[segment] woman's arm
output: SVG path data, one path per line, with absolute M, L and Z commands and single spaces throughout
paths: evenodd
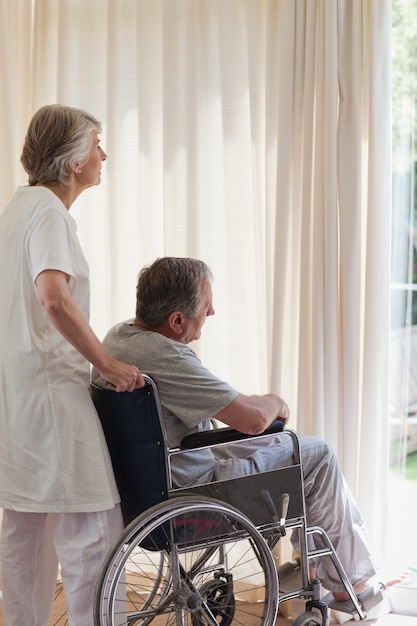
M 68 342 L 97 369 L 102 377 L 113 385 L 116 391 L 131 391 L 135 388 L 143 386 L 144 382 L 142 375 L 137 367 L 123 363 L 111 357 L 106 349 L 94 333 L 86 318 L 72 297 L 68 289 L 68 277 L 65 273 L 55 270 L 45 270 L 37 276 L 35 283 L 39 300 L 49 320 Z

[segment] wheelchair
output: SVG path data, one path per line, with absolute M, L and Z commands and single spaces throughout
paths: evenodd
M 91 385 L 91 394 L 99 415 L 109 449 L 120 494 L 125 529 L 108 555 L 99 577 L 94 606 L 94 626 L 271 626 L 275 625 L 279 603 L 298 598 L 305 600 L 305 611 L 292 622 L 296 626 L 328 626 L 328 606 L 321 598 L 320 581 L 310 579 L 309 560 L 329 555 L 355 607 L 357 620 L 366 617 L 327 534 L 320 527 L 306 527 L 303 478 L 298 437 L 293 431 L 276 422 L 262 435 L 248 436 L 227 427 L 188 435 L 178 448 L 168 449 L 157 388 L 150 376 L 144 375 L 146 386 L 131 392 L 119 393 Z M 293 463 L 285 468 L 265 473 L 178 489 L 172 486 L 171 464 L 176 455 L 261 437 L 278 436 L 290 438 L 293 444 Z M 274 549 L 288 529 L 298 534 L 299 559 L 277 567 Z M 289 572 L 296 580 L 294 588 L 280 590 L 281 580 Z

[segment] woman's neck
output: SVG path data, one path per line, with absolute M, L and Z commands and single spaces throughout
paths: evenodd
M 44 187 L 48 189 L 56 195 L 61 201 L 68 210 L 69 210 L 71 206 L 80 193 L 71 185 L 65 186 L 58 184 L 50 184 L 36 183 L 36 186 Z

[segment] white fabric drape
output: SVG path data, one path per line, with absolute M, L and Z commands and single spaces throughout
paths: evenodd
M 72 209 L 92 273 L 92 325 L 101 337 L 112 323 L 134 315 L 135 281 L 139 268 L 164 254 L 203 258 L 213 268 L 216 317 L 208 321 L 197 349 L 207 365 L 244 392 L 279 392 L 292 406 L 292 423 L 301 432 L 324 436 L 337 450 L 347 478 L 357 496 L 377 547 L 386 493 L 378 479 L 386 470 L 389 309 L 390 97 L 389 72 L 390 0 L 121 0 L 0 0 L 0 100 L 1 208 L 19 183 L 26 182 L 18 158 L 29 117 L 39 106 L 53 101 L 88 109 L 105 123 L 101 142 L 109 155 L 100 187 L 84 192 Z

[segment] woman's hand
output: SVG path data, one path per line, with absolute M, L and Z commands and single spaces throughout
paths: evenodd
M 132 391 L 137 388 L 143 387 L 145 383 L 141 373 L 137 367 L 119 361 L 115 359 L 112 359 L 108 370 L 99 372 L 102 378 L 107 381 L 116 392 Z

